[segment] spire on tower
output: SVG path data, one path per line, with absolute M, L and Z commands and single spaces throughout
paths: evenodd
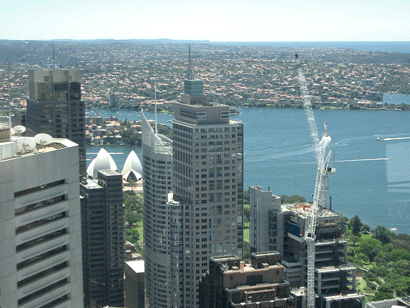
M 192 80 L 194 79 L 194 75 L 192 71 L 191 64 L 191 52 L 190 43 L 189 46 L 189 64 L 187 78 L 188 80 Z

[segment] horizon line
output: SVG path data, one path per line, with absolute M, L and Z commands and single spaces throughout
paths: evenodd
M 159 38 L 146 39 L 142 38 L 129 38 L 125 39 L 105 38 L 91 38 L 75 39 L 69 38 L 47 39 L 6 39 L 0 38 L 0 41 L 51 41 L 49 42 L 56 41 L 171 41 L 194 42 L 200 42 L 223 43 L 270 43 L 274 42 L 281 43 L 292 42 L 315 43 L 335 42 L 346 43 L 358 42 L 379 43 L 401 43 L 410 42 L 410 40 L 352 40 L 322 40 L 324 41 L 316 40 L 269 40 L 263 41 L 259 40 L 251 41 L 236 41 L 238 40 L 231 41 L 227 40 L 215 41 L 208 39 L 181 39 Z

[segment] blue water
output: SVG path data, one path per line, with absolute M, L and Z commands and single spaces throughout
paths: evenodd
M 327 48 L 337 48 L 356 49 L 366 51 L 378 51 L 387 52 L 406 53 L 410 53 L 410 41 L 366 41 L 346 41 L 312 42 L 308 41 L 306 42 L 212 42 L 213 44 L 236 45 L 257 45 L 275 47 L 298 48 L 314 48 L 318 47 Z
M 332 139 L 330 146 L 334 149 L 336 174 L 329 177 L 329 194 L 333 201 L 333 209 L 348 217 L 359 215 L 362 221 L 373 227 L 383 225 L 389 228 L 397 228 L 397 233 L 410 233 L 410 112 L 387 111 L 314 110 L 319 133 L 321 133 L 324 121 L 328 121 L 328 132 Z M 314 189 L 316 170 L 316 164 L 304 111 L 296 109 L 272 109 L 242 108 L 239 115 L 232 117 L 244 121 L 245 136 L 244 143 L 244 176 L 245 186 L 260 184 L 266 191 L 269 185 L 274 194 L 300 195 L 311 201 Z M 141 159 L 141 147 L 108 146 L 107 148 L 121 171 L 127 155 L 133 149 Z M 138 119 L 139 114 L 118 110 L 115 114 L 121 119 Z M 100 147 L 87 147 L 87 160 L 95 157 Z M 158 114 L 158 122 L 168 124 L 174 115 Z M 113 113 L 113 111 L 99 110 L 100 115 L 104 117 Z M 154 119 L 154 114 L 146 112 L 147 119 Z M 410 104 L 410 96 L 403 96 L 404 101 Z M 377 141 L 378 137 L 385 140 Z

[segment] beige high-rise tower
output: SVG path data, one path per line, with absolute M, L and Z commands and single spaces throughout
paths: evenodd
M 181 98 L 181 103 L 176 103 L 174 107 L 173 134 L 173 179 L 174 197 L 179 199 L 183 207 L 183 254 L 184 276 L 184 308 L 199 307 L 199 299 L 198 286 L 202 274 L 208 270 L 209 257 L 227 254 L 237 254 L 241 259 L 243 255 L 243 122 L 230 119 L 229 112 L 229 106 L 216 103 L 209 103 L 203 93 L 203 81 L 194 79 L 190 61 L 187 79 L 184 83 L 185 90 Z

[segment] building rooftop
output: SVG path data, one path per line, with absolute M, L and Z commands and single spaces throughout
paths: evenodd
M 282 212 L 289 211 L 293 212 L 299 216 L 304 217 L 302 218 L 307 218 L 307 216 L 311 214 L 311 210 L 312 204 L 308 203 L 297 203 L 293 204 L 284 204 L 280 207 L 282 207 Z M 339 217 L 340 215 L 339 213 L 331 210 L 319 207 L 317 213 L 317 217 Z
M 337 272 L 341 270 L 352 270 L 357 269 L 353 266 L 347 265 L 342 265 L 340 266 L 331 266 L 317 267 L 314 269 L 318 272 L 333 272 L 331 271 Z
M 55 138 L 51 138 L 48 143 L 36 143 L 34 137 L 12 137 L 11 141 L 0 142 L 0 161 L 4 160 L 13 159 L 20 157 L 35 155 L 43 153 L 57 150 L 69 147 L 77 146 L 77 144 L 67 139 Z
M 136 273 L 144 273 L 144 260 L 135 260 L 131 261 L 127 261 L 126 264 Z

